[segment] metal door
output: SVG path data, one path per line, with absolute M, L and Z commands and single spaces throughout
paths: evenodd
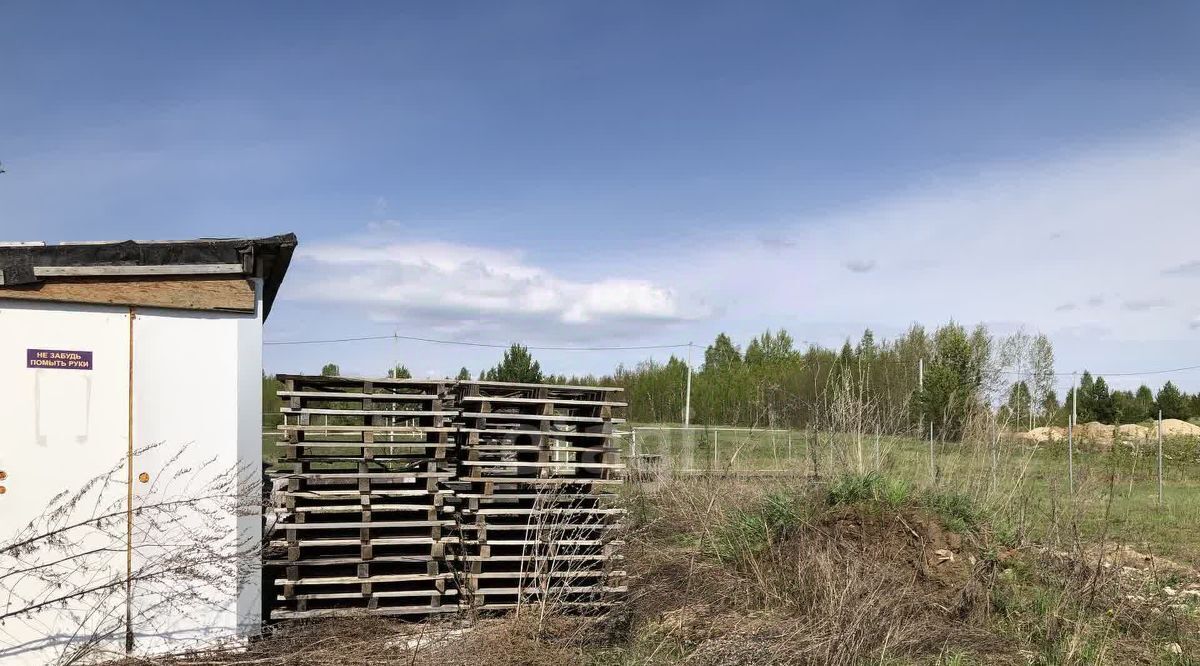
M 0 477 L 0 618 L 0 663 L 51 664 L 83 646 L 122 650 L 125 630 L 126 520 L 129 411 L 129 310 L 115 307 L 0 301 Z M 12 616 L 17 610 L 45 604 L 44 609 Z M 36 537 L 55 532 L 62 538 L 55 540 Z M 34 539 L 17 551 L 14 543 Z

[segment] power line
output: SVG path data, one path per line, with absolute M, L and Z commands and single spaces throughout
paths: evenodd
M 308 340 L 276 341 L 263 342 L 264 346 L 303 345 L 344 343 L 351 342 L 389 340 L 402 340 L 445 345 L 501 349 L 508 349 L 512 344 L 486 343 L 480 342 L 445 340 L 415 336 L 401 335 L 397 333 L 389 335 Z M 675 344 L 620 346 L 574 346 L 528 345 L 527 349 L 543 351 L 610 351 L 672 349 L 689 347 L 689 343 Z
M 1092 375 L 1098 377 L 1132 377 L 1150 375 L 1157 375 L 1196 370 L 1200 370 L 1200 365 L 1192 365 L 1183 367 L 1163 369 L 1129 372 L 1111 372 L 1087 371 Z M 997 374 L 1016 376 L 1029 376 L 1035 374 L 1046 374 L 1058 377 L 1069 377 L 1083 372 L 1060 372 L 1042 373 L 1026 372 L 1004 371 L 996 371 Z

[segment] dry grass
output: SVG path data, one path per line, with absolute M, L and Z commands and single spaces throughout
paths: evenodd
M 1200 578 L 1192 567 L 1144 555 L 1105 538 L 1057 545 L 1032 544 L 992 525 L 994 514 L 979 501 L 959 492 L 926 490 L 870 474 L 845 476 L 828 485 L 812 485 L 798 478 L 765 482 L 697 477 L 633 489 L 628 498 L 627 570 L 635 573 L 629 595 L 606 617 L 568 616 L 554 611 L 420 623 L 372 619 L 287 626 L 247 651 L 217 651 L 128 664 L 289 666 L 293 664 L 859 664 L 1188 664 L 1200 650 Z

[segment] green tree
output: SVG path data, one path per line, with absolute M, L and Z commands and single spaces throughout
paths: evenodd
M 465 366 L 460 369 L 456 379 L 460 381 L 465 381 L 473 379 L 471 373 Z
M 1200 393 L 1188 395 L 1187 398 L 1187 411 L 1189 415 L 1189 418 L 1195 418 L 1200 415 Z
M 1151 389 L 1147 386 L 1143 384 L 1137 390 L 1134 397 L 1136 411 L 1131 422 L 1139 422 L 1156 417 L 1157 410 L 1154 395 Z
M 321 370 L 321 376 L 333 377 L 342 375 L 338 364 L 334 363 L 326 363 Z
M 1187 401 L 1185 396 L 1172 382 L 1167 381 L 1157 394 L 1157 407 L 1162 413 L 1163 419 L 1181 419 L 1185 420 L 1189 417 Z
M 853 348 L 848 340 L 846 340 L 843 345 L 838 355 L 838 364 L 843 368 L 849 368 L 853 367 L 856 358 Z
M 1092 409 L 1094 420 L 1107 424 L 1112 424 L 1116 422 L 1116 417 L 1113 400 L 1106 382 L 1103 377 L 1097 377 L 1092 384 L 1089 402 Z
M 1013 419 L 1017 419 L 1016 427 L 1021 428 L 1026 427 L 1032 409 L 1032 396 L 1028 384 L 1024 381 L 1014 382 L 1010 389 L 1008 398 L 1005 406 Z
M 1040 405 L 1042 422 L 1048 424 L 1056 421 L 1062 409 L 1057 397 L 1056 391 L 1049 389 L 1043 397 Z
M 1072 397 L 1075 401 L 1074 405 L 1068 403 L 1067 407 L 1075 409 L 1077 423 L 1087 423 L 1096 420 L 1093 388 L 1095 381 L 1090 372 L 1084 371 L 1080 378 L 1077 392 L 1073 393 Z
M 405 365 L 397 364 L 395 367 L 389 370 L 387 376 L 392 379 L 411 379 L 412 375 Z
M 1145 419 L 1141 415 L 1136 397 L 1133 392 L 1118 390 L 1112 392 L 1113 424 L 1135 423 Z
M 869 329 L 865 329 L 863 334 L 855 350 L 855 354 L 861 363 L 872 363 L 877 357 L 879 350 L 875 340 L 873 332 Z
M 262 389 L 263 423 L 264 429 L 273 430 L 283 422 L 283 416 L 280 410 L 283 402 L 276 392 L 283 389 L 283 384 L 275 376 L 262 373 Z
M 719 370 L 733 368 L 741 365 L 743 359 L 739 350 L 733 343 L 729 336 L 724 333 L 719 333 L 713 344 L 707 347 L 705 353 L 704 370 Z
M 976 329 L 969 338 L 964 327 L 952 322 L 937 331 L 934 336 L 934 356 L 925 374 L 925 388 L 917 394 L 915 405 L 943 438 L 951 440 L 961 439 L 968 418 L 980 405 L 980 392 L 983 382 L 983 364 L 988 356 L 986 336 Z
M 498 365 L 486 372 L 486 380 L 495 381 L 525 383 L 539 383 L 543 381 L 543 376 L 540 365 L 530 354 L 528 348 L 515 342 L 505 351 L 502 359 Z
M 771 364 L 779 364 L 792 361 L 799 355 L 793 348 L 794 341 L 786 330 L 780 330 L 777 335 L 768 330 L 751 341 L 746 350 L 744 360 L 747 365 L 760 366 Z

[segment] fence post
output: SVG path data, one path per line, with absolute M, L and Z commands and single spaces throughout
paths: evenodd
M 1075 477 L 1073 459 L 1073 432 L 1075 417 L 1069 415 L 1068 436 L 1068 465 L 1069 487 L 1071 495 L 1074 495 L 1075 483 Z
M 1077 419 L 1077 405 L 1078 383 L 1077 374 L 1074 374 L 1072 382 L 1072 411 L 1069 417 L 1068 436 L 1068 461 L 1069 483 L 1070 493 L 1073 497 L 1075 489 L 1075 477 L 1073 459 L 1074 448 L 1073 447 L 1073 432 Z
M 715 428 L 713 431 L 713 447 L 712 466 L 714 470 L 719 470 L 719 460 L 718 437 L 719 431 Z
M 935 463 L 934 440 L 934 426 L 931 420 L 929 434 L 929 467 L 931 483 L 936 484 L 936 470 Z
M 876 473 L 881 473 L 881 464 L 880 441 L 880 434 L 878 430 L 875 436 L 874 455 L 875 469 Z
M 1158 417 L 1157 437 L 1158 441 L 1157 452 L 1157 472 L 1158 494 L 1158 505 L 1161 507 L 1163 503 L 1163 440 L 1162 417 L 1162 412 L 1160 409 Z

